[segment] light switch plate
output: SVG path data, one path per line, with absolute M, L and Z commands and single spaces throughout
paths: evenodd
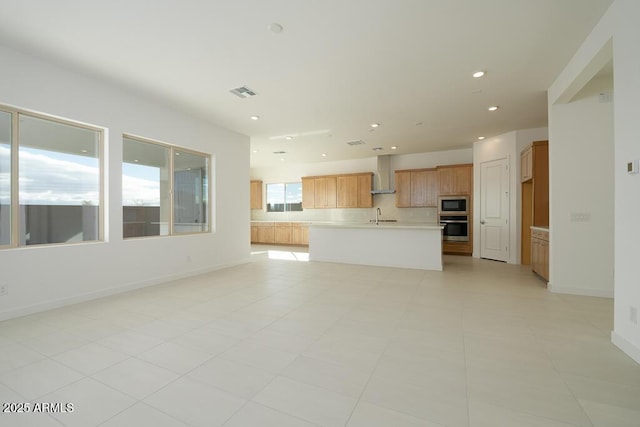
M 639 165 L 638 164 L 638 160 L 634 160 L 627 163 L 627 172 L 630 174 L 637 174 Z

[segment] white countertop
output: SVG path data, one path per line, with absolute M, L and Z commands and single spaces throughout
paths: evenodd
M 410 229 L 433 230 L 442 230 L 444 226 L 434 223 L 430 224 L 426 223 L 390 222 L 382 222 L 376 223 L 372 222 L 366 223 L 350 223 L 346 222 L 334 223 L 315 223 L 311 222 L 310 227 L 339 228 L 350 228 L 373 229 Z
M 549 232 L 549 228 L 548 227 L 534 226 L 530 226 L 530 229 L 533 230 L 547 232 Z

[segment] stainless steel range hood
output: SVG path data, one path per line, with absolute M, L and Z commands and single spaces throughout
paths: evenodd
M 377 168 L 376 173 L 374 179 L 374 189 L 370 193 L 374 195 L 379 194 L 392 194 L 396 192 L 391 186 L 391 168 L 390 164 L 391 156 L 389 155 L 381 155 L 377 157 Z

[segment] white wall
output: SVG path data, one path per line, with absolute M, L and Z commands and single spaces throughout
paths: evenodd
M 376 156 L 370 158 L 289 165 L 284 164 L 278 167 L 270 168 L 251 168 L 251 179 L 263 180 L 263 186 L 268 183 L 299 182 L 301 177 L 347 173 L 371 172 L 376 173 L 377 163 Z M 251 211 L 252 220 L 285 221 L 327 221 L 366 222 L 375 216 L 372 208 L 352 209 L 306 209 L 301 212 L 267 212 L 263 209 Z M 394 187 L 394 170 L 420 168 L 430 168 L 442 165 L 472 163 L 472 149 L 461 149 L 436 152 L 401 155 L 392 155 L 390 164 L 391 176 L 390 186 Z M 380 207 L 382 214 L 382 219 L 395 219 L 402 222 L 424 222 L 433 223 L 437 222 L 437 208 L 395 208 L 395 194 L 380 194 L 374 196 L 374 208 Z M 263 205 L 267 202 L 263 192 Z
M 474 173 L 474 213 L 480 213 L 480 163 L 504 158 L 508 159 L 509 165 L 510 210 L 509 217 L 509 254 L 507 263 L 520 264 L 521 252 L 521 196 L 520 173 L 520 153 L 523 148 L 534 141 L 548 140 L 548 128 L 535 128 L 531 129 L 514 131 L 474 143 L 473 153 Z M 473 219 L 474 225 L 474 247 L 473 252 L 475 257 L 480 257 L 480 215 L 475 214 Z
M 550 113 L 553 118 L 550 124 L 550 137 L 553 142 L 550 146 L 550 246 L 551 256 L 549 289 L 554 292 L 613 297 L 614 227 L 614 180 L 613 103 L 599 103 L 599 92 L 612 90 L 606 81 L 604 87 L 600 84 L 591 85 L 591 90 L 572 102 L 550 105 Z M 589 216 L 588 221 L 574 221 L 576 214 Z
M 640 325 L 631 321 L 630 310 L 640 308 L 640 268 L 638 243 L 640 239 L 640 174 L 630 175 L 626 173 L 626 162 L 640 159 L 640 81 L 638 77 L 640 70 L 640 58 L 636 44 L 640 37 L 640 26 L 637 21 L 640 16 L 640 3 L 635 0 L 616 0 L 591 33 L 549 90 L 549 104 L 553 107 L 571 87 L 573 82 L 587 79 L 586 73 L 593 73 L 592 65 L 609 42 L 613 42 L 613 60 L 615 93 L 613 107 L 614 135 L 614 224 L 614 330 L 612 334 L 612 341 L 640 364 Z M 558 126 L 555 106 L 550 111 L 550 127 Z M 553 247 L 557 242 L 551 241 L 552 262 L 556 261 Z M 556 185 L 552 180 L 552 195 Z
M 0 282 L 9 285 L 9 295 L 0 297 L 0 319 L 12 317 L 132 288 L 156 283 L 247 261 L 249 256 L 249 190 L 247 184 L 249 173 L 249 138 L 220 128 L 170 107 L 83 74 L 72 71 L 22 53 L 0 46 L 0 103 L 101 126 L 107 128 L 106 140 L 106 229 L 108 242 L 0 250 Z M 122 240 L 121 178 L 122 132 L 146 137 L 213 154 L 213 217 L 214 233 L 177 237 Z

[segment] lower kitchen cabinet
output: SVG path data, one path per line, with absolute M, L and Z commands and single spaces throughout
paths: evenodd
M 299 245 L 308 245 L 308 223 L 298 222 L 265 222 L 255 221 L 251 223 L 251 243 L 266 244 Z
M 545 229 L 531 227 L 531 261 L 532 271 L 547 281 L 549 280 L 549 232 Z

